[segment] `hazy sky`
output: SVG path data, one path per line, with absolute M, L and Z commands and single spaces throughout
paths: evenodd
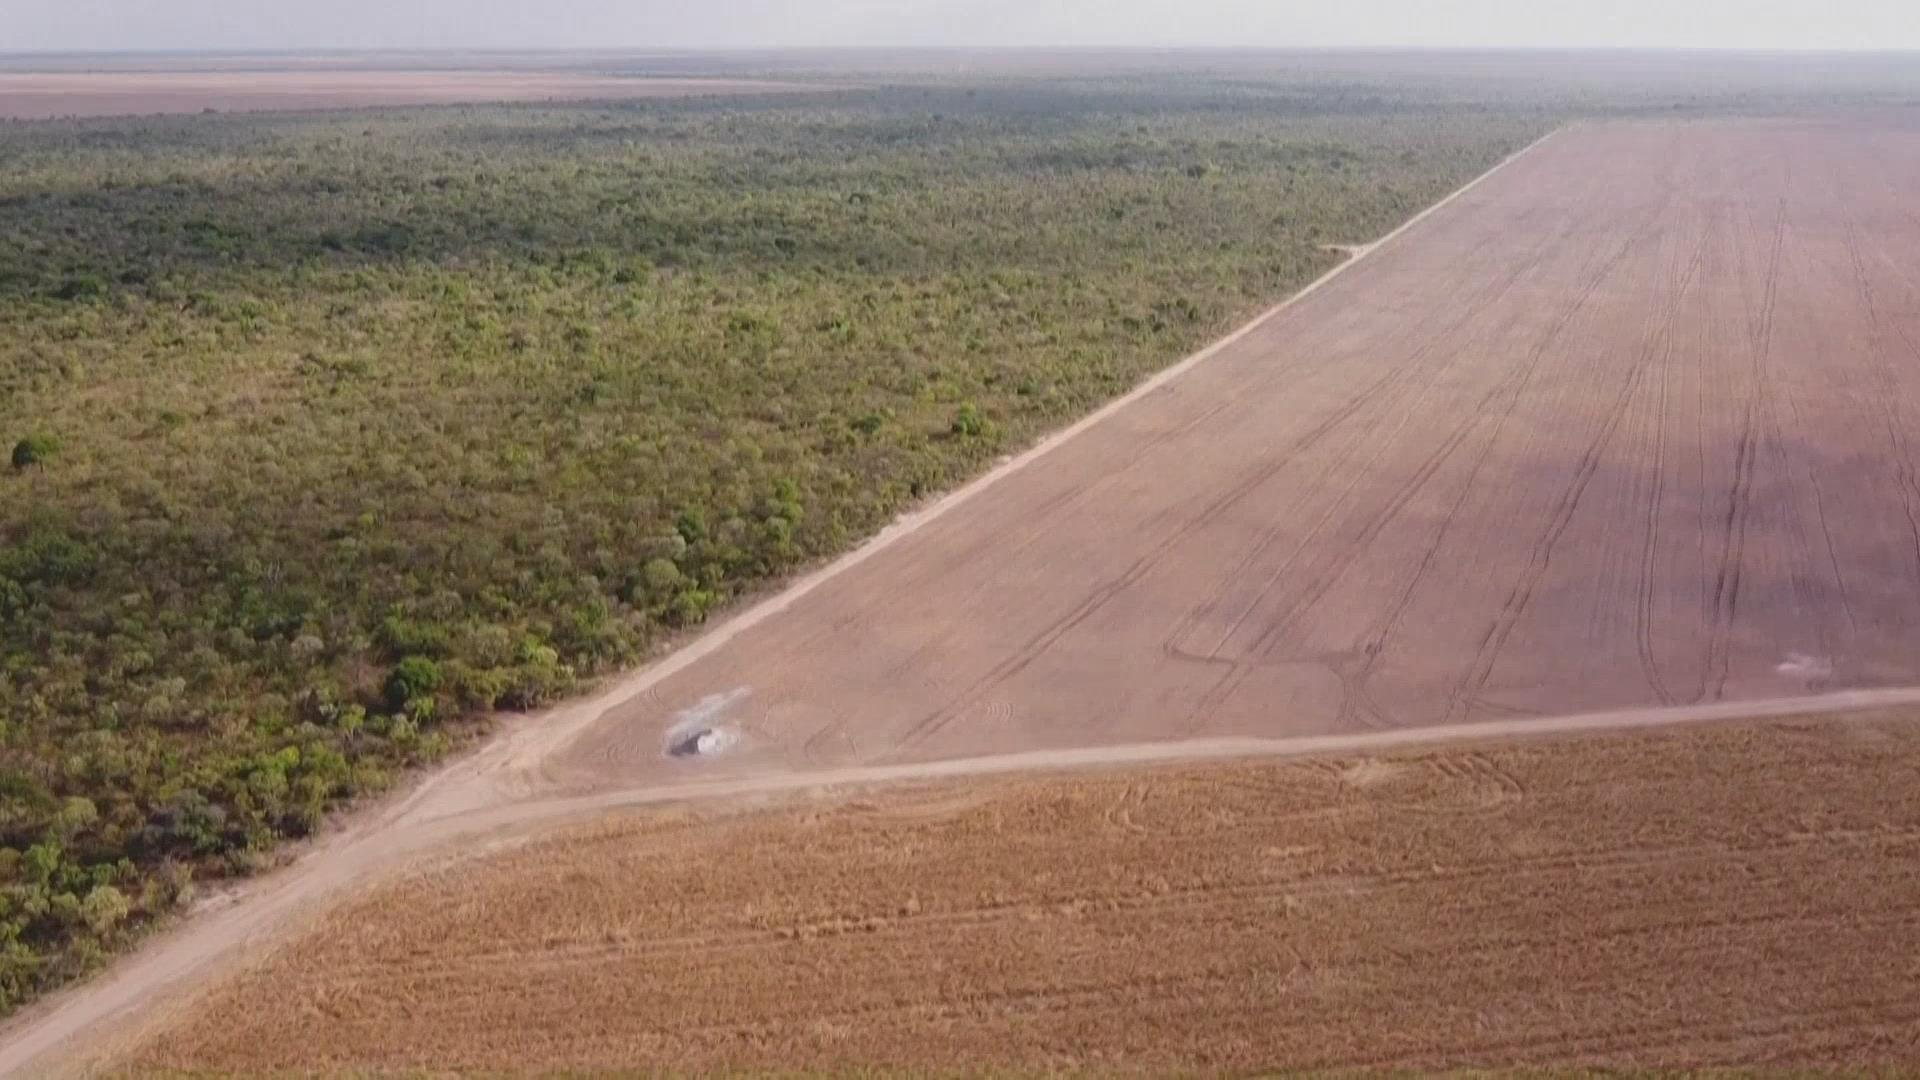
M 681 47 L 747 47 L 793 45 L 1637 46 L 1755 48 L 1920 49 L 1920 0 L 0 0 L 0 50 L 107 49 Z

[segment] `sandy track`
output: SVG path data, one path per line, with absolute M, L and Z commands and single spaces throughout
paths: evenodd
M 512 71 L 444 71 L 294 70 L 234 72 L 100 72 L 0 73 L 0 119 L 34 119 L 202 112 L 206 110 L 241 112 L 498 102 L 605 100 L 663 97 L 801 92 L 823 89 L 821 85 L 745 79 L 663 78 L 621 78 L 572 73 Z
M 6 1028 L 0 1073 L 186 985 L 348 885 L 451 840 L 624 805 L 961 773 L 1230 755 L 1374 749 L 1428 739 L 1477 738 L 1911 702 L 1920 660 L 1920 499 L 1906 455 L 1903 410 L 1917 372 L 1918 220 L 1903 207 L 1920 155 L 1913 130 L 1880 124 L 1744 123 L 1582 126 L 1516 159 L 1277 311 L 654 668 L 518 730 L 217 912 L 196 919 L 89 987 L 28 1012 Z M 702 704 L 747 737 L 742 751 L 712 762 L 666 760 L 666 731 Z M 1869 692 L 1807 701 L 1807 694 L 1841 686 Z
M 128 1059 L 139 1070 L 526 1072 L 809 1070 L 1165 1072 L 1543 1066 L 1905 1067 L 1920 1053 L 1920 1008 L 1911 997 L 1920 843 L 1920 724 L 1866 720 L 1853 723 L 1777 723 L 1333 757 L 919 785 L 741 813 L 685 810 L 603 818 L 591 826 L 413 869 L 342 904 L 154 1033 Z

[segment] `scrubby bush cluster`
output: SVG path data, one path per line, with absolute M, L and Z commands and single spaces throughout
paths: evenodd
M 494 709 L 530 709 L 648 651 L 742 593 L 869 534 L 906 505 L 1129 385 L 1330 264 L 1321 243 L 1374 237 L 1539 132 L 1539 117 L 1500 109 L 1433 109 L 1383 91 L 1267 89 L 1245 83 L 1005 83 L 768 100 L 45 123 L 0 128 L 0 440 L 15 450 L 0 478 L 0 1008 L 68 975 L 179 900 L 193 875 L 243 873 L 339 803 L 447 751 Z

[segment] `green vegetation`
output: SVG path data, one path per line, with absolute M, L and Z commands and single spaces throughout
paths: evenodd
M 1309 88 L 1171 79 L 931 86 L 796 99 L 52 123 L 0 126 L 0 439 L 17 444 L 0 480 L 0 1008 L 76 973 L 180 900 L 194 875 L 246 873 L 336 805 L 448 752 L 498 708 L 529 709 L 648 652 L 736 597 L 867 536 L 903 508 L 1118 392 L 1331 265 L 1320 244 L 1374 238 L 1545 129 L 1539 114 L 1503 106 L 1427 106 L 1376 86 Z
M 58 440 L 52 436 L 41 434 L 33 434 L 21 439 L 14 447 L 11 458 L 14 469 L 22 469 L 44 462 L 58 451 Z

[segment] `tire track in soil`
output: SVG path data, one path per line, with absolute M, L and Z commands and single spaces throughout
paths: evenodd
M 1319 588 L 1317 593 L 1310 591 L 1307 601 L 1290 609 L 1295 620 L 1317 601 L 1412 499 L 1481 422 L 1489 405 L 1511 389 L 1516 396 L 1521 392 L 1540 358 L 1558 337 L 1577 310 L 1586 304 L 1598 283 L 1624 255 L 1628 246 L 1624 244 L 1620 252 L 1606 262 L 1591 285 L 1581 290 L 1567 315 L 1550 326 L 1540 345 L 1531 351 L 1526 361 L 1496 383 L 1446 437 L 1362 530 L 1357 543 L 1341 545 L 1330 568 L 1322 568 L 1310 578 Z M 1292 566 L 1291 559 L 1264 581 L 1258 595 L 1264 599 Z M 1208 658 L 1216 658 L 1221 647 L 1259 606 L 1257 599 L 1234 625 Z M 1264 653 L 1275 636 L 1270 626 L 1247 651 L 1251 654 Z M 1323 520 L 1331 520 L 1356 489 L 1361 478 L 1357 476 Z M 1528 277 L 1545 258 L 1544 248 L 1515 277 Z M 1555 238 L 1555 243 L 1571 233 L 1570 227 Z M 1524 375 L 1515 376 L 1523 368 Z
M 438 962 L 415 955 L 395 958 L 414 973 L 454 972 L 479 964 L 562 967 L 603 958 L 707 955 L 763 948 L 792 938 L 920 931 L 949 934 L 984 928 L 1040 910 L 1053 912 L 1099 906 L 1110 912 L 1162 918 L 1198 912 L 1223 901 L 1344 899 L 1359 894 L 1437 887 L 1455 888 L 1514 879 L 1557 879 L 1570 873 L 1599 874 L 1734 865 L 1831 845 L 1832 837 L 1823 832 L 1745 844 L 1587 849 L 1431 867 L 1405 867 L 1179 887 L 1120 895 L 1108 892 L 1051 895 L 1030 900 L 917 913 L 850 912 L 803 922 L 638 940 L 543 944 L 540 958 L 509 950 L 462 954 L 458 961 Z M 1429 761 L 1430 774 L 1443 775 L 1445 784 L 1493 783 L 1502 790 L 1490 812 L 1511 812 L 1527 795 L 1519 780 L 1478 754 L 1441 769 L 1443 758 Z M 1590 939 L 1636 937 L 1689 928 L 1728 928 L 1810 917 L 1801 912 L 1744 912 L 1706 920 L 1687 918 L 1637 924 L 1589 934 Z M 375 982 L 390 972 L 388 963 L 367 962 L 334 970 L 341 981 Z M 1881 909 L 1877 916 L 1903 923 L 1920 921 L 1920 901 Z M 1466 807 L 1425 810 L 1385 803 L 1383 810 L 1443 817 L 1473 809 Z M 1562 939 L 1557 933 L 1531 938 L 1507 938 L 1480 951 L 1490 951 L 1514 944 L 1551 944 Z M 1870 839 L 1907 845 L 1920 842 L 1920 835 L 1910 831 L 1872 835 Z M 1473 946 L 1455 942 L 1435 946 L 1436 954 L 1472 955 Z M 1122 807 L 1117 805 L 1103 813 L 1103 819 Z M 1145 830 L 1122 830 L 1143 837 Z
M 1550 241 L 1496 284 L 1476 293 L 1457 317 L 1443 329 L 1425 336 L 1406 360 L 1389 371 L 1397 380 L 1395 390 L 1403 390 L 1412 373 L 1444 341 L 1474 321 L 1510 292 L 1513 286 L 1527 279 L 1543 263 Z M 1221 580 L 1209 598 L 1185 613 L 1169 632 L 1164 650 L 1168 655 L 1199 662 L 1218 662 L 1219 650 L 1232 631 L 1204 655 L 1177 644 L 1221 604 L 1227 593 L 1227 584 L 1243 578 L 1278 539 L 1286 524 L 1283 513 L 1275 512 L 1276 521 Z M 1377 461 L 1399 442 L 1419 403 L 1424 401 L 1442 376 L 1454 369 L 1466 350 L 1457 350 L 1434 370 L 1389 440 L 1354 440 L 1326 470 L 1330 475 L 1346 467 L 1363 446 L 1374 450 L 1372 461 Z M 1280 576 L 1337 515 L 1364 476 L 1356 472 L 1338 499 L 1324 512 L 1293 554 L 1273 576 Z M 1570 233 L 1570 227 L 1553 238 L 1563 241 Z M 1243 613 L 1235 627 L 1248 616 Z
M 1885 329 L 1871 282 L 1860 253 L 1857 221 L 1850 215 L 1845 226 L 1846 247 L 1867 320 L 1869 347 L 1867 352 L 1881 392 L 1873 395 L 1894 452 L 1893 461 L 1914 554 L 1915 581 L 1920 581 L 1920 475 L 1916 475 L 1898 381 L 1882 353 L 1886 342 Z M 1920 363 L 1920 347 L 1895 323 L 1894 328 L 1914 360 Z M 1891 264 L 1905 277 L 1905 271 L 1896 260 L 1885 260 Z
M 1381 655 L 1441 549 L 1448 534 L 1470 495 L 1474 493 L 1477 479 L 1513 412 L 1512 403 L 1484 441 L 1455 497 L 1423 552 L 1413 574 L 1385 610 L 1381 618 L 1359 637 L 1355 650 L 1361 659 L 1357 670 L 1346 670 L 1353 665 L 1336 662 L 1344 689 L 1341 716 L 1342 723 L 1358 722 L 1366 728 L 1379 729 L 1390 726 L 1384 712 L 1372 697 L 1368 683 Z M 1530 369 L 1527 378 L 1516 392 L 1515 401 L 1532 379 Z
M 973 700 L 1030 666 L 1050 647 L 1146 575 L 1169 553 L 1181 547 L 1193 533 L 1203 530 L 1291 464 L 1294 457 L 1323 438 L 1407 376 L 1405 368 L 1395 368 L 1280 451 L 1237 479 L 1229 488 L 1129 565 L 1122 573 L 1100 584 L 1070 612 L 1046 626 L 1023 643 L 1015 652 L 968 686 L 953 702 L 913 724 L 899 742 L 898 754 L 913 749 L 964 713 Z
M 1605 420 L 1575 470 L 1569 487 L 1564 491 L 1514 589 L 1494 621 L 1461 682 L 1451 691 L 1442 723 L 1457 723 L 1469 709 L 1480 707 L 1479 700 L 1503 650 L 1548 568 L 1552 553 L 1572 521 L 1584 491 L 1601 464 L 1606 449 L 1631 406 L 1656 352 L 1643 346 Z M 1683 295 L 1704 265 L 1711 232 L 1703 227 L 1699 245 L 1669 303 L 1662 310 L 1662 321 L 1668 344 L 1662 363 L 1663 386 L 1667 368 L 1664 357 L 1670 355 L 1673 332 Z M 1677 186 L 1675 178 L 1666 180 L 1670 206 Z M 1662 682 L 1656 682 L 1653 688 L 1666 697 Z M 1653 214 L 1656 226 L 1663 208 Z
M 1034 634 L 1010 657 L 970 684 L 950 703 L 910 726 L 891 755 L 895 760 L 926 741 L 970 708 L 973 700 L 1025 669 L 1050 647 L 1147 574 L 1169 552 L 1180 546 L 1192 533 L 1213 522 L 1291 463 L 1291 459 L 1346 423 L 1356 413 L 1412 376 L 1414 364 L 1400 364 L 1390 368 L 1358 395 L 1297 438 L 1284 449 L 1270 455 L 1217 498 L 1116 577 L 1100 585 L 1071 612 Z M 1525 149 L 1369 248 L 1369 255 L 1526 153 Z M 1358 256 L 1336 269 L 1356 264 Z M 1431 347 L 1423 343 L 1422 353 Z
M 1238 691 L 1281 635 L 1291 630 L 1311 607 L 1323 598 L 1471 434 L 1486 421 L 1489 410 L 1504 395 L 1508 401 L 1478 459 L 1483 461 L 1508 421 L 1546 353 L 1606 279 L 1633 248 L 1637 238 L 1628 237 L 1583 286 L 1523 362 L 1489 390 L 1441 445 L 1432 453 L 1351 542 L 1336 550 L 1329 565 L 1315 568 L 1306 578 L 1310 583 L 1301 601 L 1291 607 L 1286 615 L 1264 629 L 1247 651 L 1254 661 L 1232 661 L 1232 672 L 1203 697 L 1201 703 L 1188 717 L 1182 729 L 1191 734 L 1202 730 L 1213 712 Z M 1280 580 L 1277 572 L 1261 586 L 1262 597 Z M 1342 674 L 1343 685 L 1362 684 Z M 1437 543 L 1421 566 L 1428 565 Z M 1257 603 L 1249 607 L 1248 616 L 1259 607 Z M 1217 651 L 1206 659 L 1218 659 Z M 1280 572 L 1291 568 L 1291 561 Z
M 1292 463 L 1292 459 L 1344 425 L 1347 421 L 1413 376 L 1413 365 L 1401 364 L 1388 369 L 1353 398 L 1295 438 L 1285 448 L 1268 455 L 1198 513 L 1184 519 L 1182 525 L 1133 562 L 1121 574 L 1099 585 L 1070 612 L 1038 631 L 1007 658 L 966 687 L 947 705 L 914 723 L 898 741 L 890 757 L 897 759 L 926 741 L 968 710 L 975 699 L 1027 668 L 1050 647 L 1147 574 L 1170 552 L 1181 546 L 1190 535 L 1209 525 Z M 1374 246 L 1375 251 L 1421 218 L 1417 218 Z
M 1820 604 L 1826 593 L 1817 585 L 1819 561 L 1812 544 L 1806 515 L 1807 499 L 1802 497 L 1794 466 L 1798 462 L 1803 464 L 1814 506 L 1820 506 L 1818 486 L 1813 477 L 1811 464 L 1800 461 L 1791 451 L 1781 415 L 1782 386 L 1789 408 L 1794 408 L 1791 377 L 1776 378 L 1771 366 L 1776 352 L 1777 302 L 1775 310 L 1769 312 L 1764 345 L 1755 351 L 1756 394 L 1764 424 L 1764 445 L 1770 447 L 1774 472 L 1787 487 L 1786 497 L 1779 504 L 1786 521 L 1785 535 L 1792 550 L 1788 578 L 1800 625 L 1809 629 L 1815 654 L 1829 660 L 1839 654 L 1833 642 L 1833 629 Z M 1784 233 L 1790 225 L 1789 200 L 1793 194 L 1792 164 L 1788 164 L 1779 207 Z M 1816 510 L 1820 530 L 1830 543 L 1831 533 L 1823 511 Z M 1775 262 L 1773 292 L 1778 297 L 1780 260 Z M 1810 680 L 1810 689 L 1830 678 L 1832 674 Z M 1844 582 L 1835 582 L 1844 604 Z
M 1621 1053 L 1663 1045 L 1691 1046 L 1703 1034 L 1693 1022 L 1684 1019 L 1662 1024 L 1644 1023 L 1614 1031 L 1573 1036 L 1558 1034 L 1496 1040 L 1448 1050 L 1441 1058 L 1456 1065 L 1465 1062 L 1551 1061 L 1564 1063 L 1604 1056 L 1617 1060 Z M 1797 1029 L 1835 1030 L 1834 1021 L 1870 1012 L 1873 1024 L 1904 1023 L 1920 1020 L 1920 1009 L 1896 1007 L 1909 1004 L 1903 999 L 1864 999 L 1819 1009 L 1786 1011 L 1762 1018 L 1736 1022 L 1724 1034 L 1704 1033 L 1710 1039 L 1732 1040 Z M 1336 1058 L 1309 1065 L 1306 1071 L 1323 1069 L 1396 1071 L 1431 1067 L 1436 1055 L 1422 1052 Z
M 1665 488 L 1666 430 L 1670 397 L 1670 375 L 1676 339 L 1675 326 L 1687 296 L 1704 263 L 1715 221 L 1710 215 L 1702 223 L 1694 251 L 1656 322 L 1650 320 L 1643 347 L 1646 360 L 1659 351 L 1659 381 L 1654 403 L 1653 442 L 1650 464 L 1650 481 L 1639 587 L 1636 598 L 1635 623 L 1636 647 L 1644 675 L 1660 704 L 1670 706 L 1677 702 L 1662 676 L 1652 637 L 1652 622 L 1659 541 L 1659 523 Z
M 1498 658 L 1546 572 L 1553 550 L 1571 523 L 1582 495 L 1602 462 L 1608 445 L 1625 417 L 1647 368 L 1647 358 L 1643 356 L 1632 366 L 1605 417 L 1576 466 L 1569 483 L 1557 499 L 1544 530 L 1536 540 L 1526 566 L 1481 643 L 1465 674 L 1450 693 L 1441 723 L 1457 724 L 1480 696 Z M 1508 408 L 1517 406 L 1518 396 Z
M 1134 448 L 1118 466 L 1102 475 L 1095 483 L 1061 493 L 1041 506 L 1028 520 L 1032 526 L 1010 547 L 1001 538 L 986 538 L 976 545 L 976 551 L 991 547 L 1015 556 L 1048 535 L 1047 518 L 1093 501 L 1094 497 L 1147 461 L 1165 445 L 1202 430 L 1230 411 L 1251 407 L 1248 395 L 1211 406 L 1176 428 L 1155 435 Z M 864 613 L 854 610 L 802 643 L 802 649 L 860 624 Z M 902 591 L 911 591 L 945 573 L 945 566 L 934 566 L 918 577 L 910 578 Z M 1497 237 L 1490 236 L 1479 239 L 1466 257 L 1471 259 L 1493 245 Z M 1385 243 L 1385 239 L 1366 246 L 1366 250 L 1335 266 L 1340 270 Z M 1155 389 L 1153 394 L 1178 393 L 1178 384 L 1170 382 Z M 1382 383 L 1400 380 L 1404 373 L 1397 369 L 1383 374 Z M 1267 323 L 1272 315 L 1254 321 L 1256 325 Z M 937 647 L 930 644 L 920 651 L 923 655 Z M 1538 213 L 1530 211 L 1522 219 Z M 1467 322 L 1463 317 L 1455 325 Z
M 1577 465 L 1571 481 L 1557 501 L 1546 528 L 1535 544 L 1528 563 L 1486 635 L 1465 675 L 1450 695 L 1442 723 L 1458 723 L 1482 692 L 1498 658 L 1546 572 L 1554 550 L 1570 524 L 1584 491 L 1598 470 L 1606 448 L 1625 415 L 1631 398 L 1640 383 L 1641 371 L 1637 368 L 1626 380 L 1601 427 Z
M 1161 433 L 1146 441 L 1117 466 L 1094 483 L 1063 492 L 1044 503 L 1027 519 L 1030 526 L 1013 544 L 1006 544 L 1003 538 L 988 537 L 975 545 L 975 551 L 991 547 L 1003 550 L 1009 557 L 1020 554 L 1048 535 L 1051 518 L 1091 501 L 1094 496 L 1142 464 L 1163 445 L 1202 429 L 1233 408 L 1244 405 L 1244 401 L 1226 401 L 1208 408 L 1173 430 Z M 821 630 L 801 641 L 796 647 L 797 651 L 805 651 L 865 622 L 866 612 L 855 609 L 825 624 Z M 936 565 L 903 581 L 902 592 L 910 594 L 947 573 L 945 565 Z M 1169 392 L 1173 386 L 1160 388 L 1157 393 Z M 917 655 L 923 655 L 934 646 L 927 646 Z
M 1765 392 L 1765 356 L 1771 350 L 1781 256 L 1787 224 L 1787 200 L 1782 195 L 1777 208 L 1758 318 L 1749 315 L 1751 385 L 1743 411 L 1723 532 L 1723 542 L 1712 595 L 1710 632 L 1705 681 L 1698 701 L 1722 701 L 1730 674 L 1732 629 L 1737 615 L 1748 530 L 1752 513 L 1752 491 Z

